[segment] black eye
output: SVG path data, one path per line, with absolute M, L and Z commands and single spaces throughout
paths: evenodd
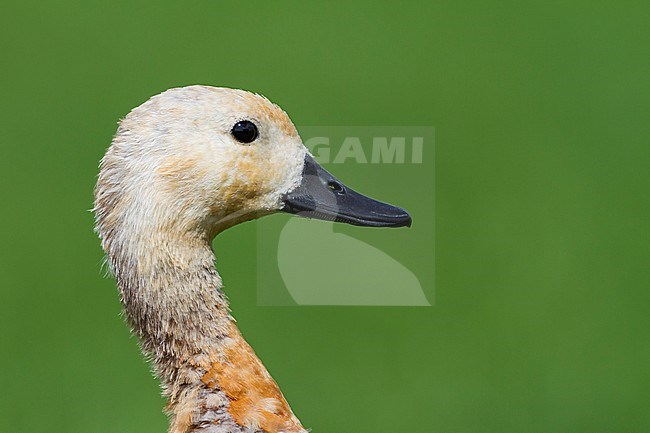
M 236 123 L 232 128 L 231 133 L 237 141 L 244 143 L 250 143 L 254 141 L 258 136 L 258 130 L 255 124 L 247 120 L 245 120 Z

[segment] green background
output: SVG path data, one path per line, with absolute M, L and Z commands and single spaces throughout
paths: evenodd
M 258 307 L 255 296 L 255 224 L 246 224 L 223 233 L 215 242 L 221 269 L 239 326 L 281 386 L 303 424 L 318 432 L 650 432 L 650 321 L 649 210 L 650 64 L 647 2 L 352 2 L 257 2 L 4 1 L 0 15 L 0 129 L 2 194 L 0 272 L 0 432 L 163 432 L 166 428 L 159 391 L 122 319 L 113 280 L 101 277 L 102 252 L 92 229 L 92 190 L 99 161 L 114 132 L 117 119 L 154 94 L 170 87 L 198 83 L 239 87 L 265 94 L 287 110 L 297 125 L 434 125 L 436 129 L 436 297 L 431 308 Z M 409 178 L 400 181 L 408 195 Z

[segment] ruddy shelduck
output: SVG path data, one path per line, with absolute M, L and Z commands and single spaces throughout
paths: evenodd
M 131 111 L 120 123 L 115 137 L 101 162 L 95 193 L 96 228 L 118 287 L 126 318 L 162 384 L 170 420 L 169 433 L 306 433 L 276 384 L 239 331 L 230 312 L 210 243 L 217 234 L 233 225 L 279 211 L 362 226 L 387 227 L 411 226 L 411 217 L 402 209 L 373 200 L 346 187 L 312 158 L 287 114 L 264 97 L 241 90 L 203 86 L 191 86 L 164 91 Z

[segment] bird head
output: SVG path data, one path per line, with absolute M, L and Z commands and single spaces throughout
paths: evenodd
M 112 144 L 102 161 L 95 196 L 95 207 L 100 235 L 116 226 L 129 224 L 165 232 L 194 231 L 212 237 L 222 230 L 238 223 L 271 213 L 282 211 L 313 218 L 344 222 L 357 225 L 396 227 L 410 225 L 410 216 L 404 210 L 366 197 L 345 186 L 316 162 L 305 147 L 294 125 L 283 110 L 262 96 L 240 90 L 202 86 L 191 86 L 172 89 L 153 97 L 129 113 L 121 122 Z

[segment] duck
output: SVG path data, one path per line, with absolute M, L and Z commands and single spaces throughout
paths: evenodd
M 101 161 L 94 193 L 95 227 L 120 296 L 125 318 L 161 385 L 169 421 L 168 433 L 307 433 L 277 385 L 237 327 L 216 268 L 212 242 L 218 234 L 235 225 L 278 212 L 309 218 L 368 227 L 409 227 L 413 219 L 404 209 L 369 198 L 346 186 L 314 160 L 287 114 L 279 107 L 261 95 L 242 90 L 199 85 L 168 89 L 133 109 L 121 121 L 111 143 Z

